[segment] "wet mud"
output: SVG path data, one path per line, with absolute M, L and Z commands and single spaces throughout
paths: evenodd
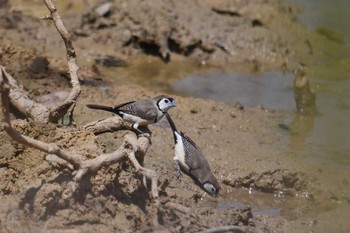
M 0 225 L 3 232 L 193 232 L 225 225 L 245 226 L 247 232 L 320 232 L 334 229 L 334 225 L 328 223 L 330 218 L 337 223 L 337 232 L 346 232 L 348 224 L 336 216 L 349 214 L 349 179 L 344 175 L 344 180 L 338 180 L 338 171 L 301 166 L 295 158 L 284 155 L 288 142 L 287 132 L 279 127 L 284 113 L 259 107 L 250 108 L 237 104 L 231 104 L 174 95 L 178 106 L 170 112 L 179 129 L 185 132 L 202 148 L 222 188 L 218 199 L 208 196 L 186 176 L 178 180 L 173 165 L 174 148 L 171 130 L 165 120 L 149 128 L 152 132 L 152 144 L 145 157 L 144 165 L 156 171 L 159 176 L 160 201 L 162 208 L 156 208 L 140 177 L 129 163 L 125 162 L 106 167 L 86 178 L 73 195 L 66 194 L 73 177 L 73 170 L 60 160 L 10 140 L 4 131 L 0 131 Z M 126 132 L 118 132 L 96 136 L 79 128 L 83 124 L 112 115 L 106 112 L 92 111 L 84 106 L 89 103 L 112 105 L 136 99 L 158 95 L 158 91 L 147 89 L 127 80 L 122 81 L 104 76 L 101 72 L 106 62 L 101 62 L 101 56 L 112 56 L 117 59 L 107 63 L 133 70 L 133 60 L 139 61 L 150 55 L 160 60 L 164 66 L 177 61 L 193 62 L 196 67 L 206 66 L 226 70 L 233 65 L 239 70 L 255 72 L 272 69 L 294 71 L 310 52 L 306 42 L 308 33 L 295 20 L 297 7 L 278 1 L 155 1 L 121 1 L 117 0 L 102 4 L 98 1 L 88 1 L 86 9 L 78 11 L 80 6 L 61 4 L 63 19 L 73 36 L 81 68 L 80 75 L 83 88 L 74 112 L 74 125 L 70 126 L 36 123 L 22 117 L 13 108 L 13 126 L 21 133 L 46 142 L 53 142 L 88 159 L 117 148 Z M 0 62 L 18 81 L 33 99 L 51 104 L 61 98 L 69 89 L 64 47 L 51 22 L 40 21 L 31 8 L 16 10 L 15 4 L 2 7 L 0 53 Z M 191 209 L 191 214 L 168 208 L 166 203 L 179 203 Z M 302 31 L 306 33 L 304 41 L 292 36 L 286 32 L 293 29 L 297 35 Z M 322 173 L 326 175 L 324 181 L 317 178 Z

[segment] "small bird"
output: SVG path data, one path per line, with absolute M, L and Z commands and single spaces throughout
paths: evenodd
M 172 107 L 176 107 L 176 103 L 174 99 L 165 95 L 161 95 L 156 97 L 148 99 L 142 99 L 134 101 L 123 103 L 113 107 L 100 105 L 90 104 L 86 105 L 88 108 L 93 109 L 103 110 L 107 111 L 112 112 L 118 115 L 124 120 L 133 124 L 133 128 L 139 132 L 142 133 L 138 128 L 140 126 L 146 126 L 157 122 L 163 118 L 165 113 Z
M 166 117 L 172 129 L 174 137 L 175 145 L 175 154 L 174 159 L 175 163 L 175 167 L 178 173 L 178 177 L 182 176 L 181 175 L 181 170 L 186 174 L 190 176 L 200 187 L 212 196 L 217 197 L 220 187 L 220 186 L 217 180 L 213 174 L 211 170 L 208 162 L 204 155 L 200 149 L 188 136 L 183 133 L 178 131 L 173 121 L 168 113 L 166 113 Z

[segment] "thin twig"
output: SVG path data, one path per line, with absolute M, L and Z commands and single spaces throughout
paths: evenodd
M 116 116 L 108 118 L 100 120 L 99 120 L 86 124 L 85 125 L 80 128 L 82 128 L 89 131 L 95 133 L 93 134 L 97 135 L 109 132 L 113 132 L 121 130 L 132 130 L 132 124 L 129 123 L 123 120 L 119 116 Z
M 30 99 L 25 91 L 20 87 L 15 79 L 3 69 L 8 78 L 10 87 L 9 85 L 10 90 L 9 95 L 11 102 L 21 113 L 37 122 L 41 122 L 46 123 L 50 122 L 55 123 L 65 115 L 70 108 L 76 101 L 81 91 L 81 88 L 78 77 L 78 66 L 77 66 L 75 49 L 74 48 L 71 37 L 64 25 L 54 5 L 52 0 L 44 0 L 45 3 L 51 14 L 42 18 L 45 19 L 52 19 L 57 30 L 61 36 L 65 43 L 67 54 L 67 58 L 69 70 L 71 84 L 72 86 L 71 91 L 66 100 L 54 107 L 50 109 L 45 106 Z
M 45 19 L 52 19 L 55 26 L 64 41 L 66 49 L 67 54 L 67 58 L 69 70 L 70 79 L 72 87 L 71 91 L 66 100 L 51 109 L 50 110 L 50 114 L 49 118 L 50 122 L 56 122 L 64 116 L 67 112 L 71 106 L 71 105 L 75 103 L 81 91 L 81 88 L 78 77 L 78 70 L 79 68 L 77 64 L 76 58 L 76 54 L 71 37 L 68 31 L 64 25 L 60 16 L 52 0 L 43 0 L 50 12 L 50 17 L 46 16 Z
M 199 218 L 191 209 L 180 204 L 175 203 L 171 202 L 167 202 L 165 205 L 165 207 L 172 209 L 173 209 L 180 212 L 184 214 L 187 214 L 194 218 L 198 220 Z
M 247 232 L 245 228 L 243 227 L 232 225 L 227 225 L 225 226 L 221 226 L 204 230 L 197 232 L 200 233 L 222 233 L 226 232 L 241 233 L 245 233 Z
M 150 140 L 144 136 L 139 138 L 134 134 L 127 134 L 124 138 L 123 144 L 114 152 L 107 154 L 102 154 L 93 159 L 83 160 L 81 156 L 72 153 L 67 150 L 61 149 L 58 145 L 46 143 L 18 133 L 12 126 L 10 120 L 9 106 L 10 102 L 19 105 L 18 108 L 23 110 L 22 112 L 27 116 L 32 118 L 36 121 L 43 122 L 56 122 L 65 115 L 69 108 L 74 104 L 80 93 L 80 86 L 77 75 L 78 67 L 76 63 L 76 54 L 69 34 L 62 22 L 52 1 L 50 0 L 43 0 L 51 12 L 50 16 L 45 17 L 45 19 L 52 19 L 56 27 L 63 39 L 66 45 L 68 65 L 71 79 L 72 89 L 68 97 L 64 102 L 48 111 L 46 107 L 29 99 L 26 93 L 20 89 L 15 79 L 5 71 L 4 67 L 0 66 L 0 83 L 1 99 L 3 115 L 1 126 L 12 139 L 27 146 L 32 147 L 50 154 L 53 154 L 73 165 L 74 168 L 77 172 L 72 183 L 72 192 L 74 192 L 78 183 L 87 172 L 97 170 L 103 166 L 107 166 L 114 163 L 119 162 L 124 159 L 129 158 L 132 163 L 135 167 L 142 175 L 151 179 L 152 185 L 152 194 L 153 198 L 159 197 L 158 190 L 158 177 L 155 171 L 142 167 L 136 158 L 136 155 L 142 159 L 150 146 Z M 106 132 L 112 132 L 118 130 L 125 129 L 132 130 L 131 124 L 125 122 L 120 118 L 115 118 L 117 117 L 91 123 L 85 126 L 85 130 L 91 130 L 96 134 Z
M 127 140 L 129 141 L 132 147 L 127 150 L 128 157 L 137 171 L 141 173 L 144 176 L 150 179 L 151 181 L 151 191 L 153 198 L 157 199 L 159 195 L 158 188 L 158 176 L 155 171 L 142 167 L 136 158 L 135 153 L 138 151 L 142 154 L 146 153 L 147 150 L 149 145 L 149 142 L 147 138 L 142 137 L 137 140 L 136 136 L 132 137 L 129 136 Z M 141 140 L 141 143 L 137 142 Z
M 9 99 L 10 85 L 6 73 L 1 66 L 0 84 L 1 98 L 3 116 L 2 127 L 11 138 L 27 146 L 35 148 L 50 154 L 53 154 L 66 161 L 72 164 L 77 171 L 74 180 L 77 184 L 81 180 L 86 173 L 90 171 L 95 171 L 104 166 L 119 162 L 124 159 L 129 158 L 132 163 L 138 172 L 152 180 L 152 190 L 151 188 L 153 198 L 158 198 L 158 177 L 155 171 L 142 167 L 134 155 L 137 154 L 143 157 L 147 151 L 150 144 L 149 140 L 143 136 L 137 139 L 136 135 L 131 133 L 126 135 L 122 144 L 116 151 L 106 154 L 102 154 L 92 159 L 86 160 L 82 160 L 80 156 L 73 154 L 66 150 L 61 149 L 55 144 L 46 143 L 18 133 L 11 125 L 9 111 Z
M 83 178 L 86 173 L 91 172 L 97 171 L 99 169 L 103 166 L 106 166 L 115 163 L 120 162 L 124 159 L 126 158 L 126 153 L 124 148 L 125 146 L 124 142 L 117 150 L 111 153 L 103 154 L 102 154 L 95 158 L 83 161 L 81 167 L 77 172 L 74 178 L 74 181 L 79 182 Z
M 15 130 L 12 126 L 10 121 L 9 112 L 9 100 L 10 86 L 7 74 L 1 66 L 1 75 L 0 79 L 1 87 L 1 97 L 3 116 L 3 127 L 7 134 L 15 140 L 23 144 L 40 150 L 50 154 L 54 154 L 70 163 L 76 168 L 80 166 L 81 161 L 79 156 L 72 154 L 68 151 L 61 149 L 55 144 L 50 144 L 22 135 Z
M 49 116 L 50 112 L 48 108 L 45 106 L 30 99 L 25 91 L 21 88 L 19 86 L 16 80 L 7 72 L 6 71 L 4 67 L 0 65 L 0 68 L 3 76 L 6 76 L 10 90 L 9 91 L 9 95 L 12 105 L 17 109 L 24 115 L 34 120 L 35 121 L 44 123 L 48 123 Z

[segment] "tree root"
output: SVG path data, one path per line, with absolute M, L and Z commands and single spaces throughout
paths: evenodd
M 227 225 L 225 226 L 221 226 L 208 229 L 198 232 L 199 233 L 222 233 L 226 232 L 241 233 L 245 233 L 248 231 L 243 227 L 232 225 Z
M 99 120 L 89 123 L 86 124 L 81 127 L 83 129 L 91 132 L 97 135 L 109 132 L 113 132 L 121 130 L 132 130 L 132 124 L 124 121 L 119 116 L 115 116 L 113 117 L 108 118 L 100 120 Z
M 47 123 L 49 122 L 56 123 L 70 110 L 71 106 L 75 103 L 81 92 L 81 88 L 78 77 L 78 70 L 79 68 L 76 61 L 76 55 L 74 47 L 72 42 L 71 37 L 63 23 L 60 16 L 57 11 L 54 5 L 52 0 L 43 0 L 49 10 L 51 14 L 42 18 L 45 19 L 51 19 L 62 38 L 64 40 L 67 53 L 67 59 L 69 70 L 70 81 L 72 87 L 70 93 L 66 99 L 61 103 L 56 106 L 49 108 L 42 104 L 36 102 L 30 99 L 25 91 L 21 88 L 19 86 L 16 80 L 11 75 L 6 72 L 1 65 L 2 70 L 6 75 L 9 82 L 10 88 L 9 96 L 11 101 L 12 105 L 20 111 L 24 115 L 32 119 L 37 122 Z
M 158 177 L 155 171 L 145 168 L 141 166 L 135 155 L 139 157 L 143 158 L 150 145 L 150 141 L 145 137 L 137 138 L 136 134 L 130 133 L 125 136 L 122 144 L 115 152 L 100 155 L 93 159 L 83 160 L 81 156 L 71 153 L 70 151 L 59 148 L 56 144 L 49 144 L 18 133 L 11 125 L 9 113 L 9 97 L 10 87 L 7 74 L 2 67 L 1 70 L 0 83 L 2 108 L 3 114 L 2 127 L 10 137 L 18 142 L 30 147 L 32 147 L 50 154 L 53 154 L 73 165 L 74 169 L 77 170 L 74 179 L 76 183 L 80 182 L 86 173 L 96 171 L 103 166 L 107 166 L 121 161 L 125 159 L 129 159 L 138 172 L 145 177 L 151 179 L 151 192 L 153 198 L 158 198 L 159 195 L 158 190 Z M 98 125 L 105 128 L 99 121 Z M 93 123 L 88 125 L 93 126 Z

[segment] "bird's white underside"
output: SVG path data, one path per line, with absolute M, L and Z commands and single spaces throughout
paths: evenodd
M 129 122 L 135 124 L 142 126 L 146 126 L 150 124 L 154 123 L 154 122 L 140 118 L 140 117 L 132 115 L 127 113 L 121 112 L 123 114 L 123 118 L 124 120 Z
M 177 142 L 175 146 L 175 153 L 174 160 L 176 160 L 180 162 L 180 166 L 187 172 L 189 172 L 189 167 L 186 165 L 185 160 L 185 152 L 183 143 L 181 135 L 177 132 L 175 132 L 175 135 L 177 139 Z

